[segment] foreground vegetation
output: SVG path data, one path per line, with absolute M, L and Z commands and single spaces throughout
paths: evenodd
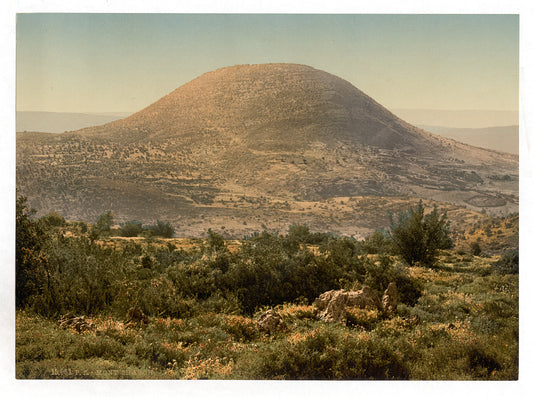
M 34 221 L 21 196 L 17 203 L 17 280 L 16 371 L 18 378 L 263 379 L 515 379 L 518 375 L 518 257 L 515 251 L 502 256 L 485 257 L 462 251 L 438 248 L 409 265 L 390 234 L 380 232 L 363 242 L 309 231 L 305 226 L 292 226 L 287 235 L 258 234 L 242 241 L 227 241 L 210 230 L 207 239 L 163 239 L 148 235 L 143 238 L 116 238 L 92 233 L 92 226 L 64 222 L 52 215 Z M 342 288 L 356 290 L 367 284 L 381 295 L 391 280 L 398 285 L 400 302 L 394 315 L 386 315 L 377 310 L 351 309 L 343 323 L 325 323 L 317 317 L 311 302 L 324 291 Z M 257 325 L 257 318 L 269 308 L 275 308 L 287 326 L 274 333 L 265 333 Z M 59 326 L 66 314 L 83 316 L 84 328 Z M 447 224 L 435 213 L 417 223 L 439 225 L 442 232 Z

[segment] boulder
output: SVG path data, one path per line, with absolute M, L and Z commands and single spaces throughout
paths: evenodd
M 323 294 L 319 296 L 315 302 L 318 309 L 318 317 L 323 320 L 328 322 L 341 321 L 345 317 L 346 311 L 345 309 L 347 300 L 347 293 L 343 290 L 339 290 L 335 291 L 328 291 Z
M 364 285 L 361 290 L 357 291 L 351 291 L 347 292 L 347 305 L 356 307 L 360 308 L 373 309 L 380 309 L 381 303 L 380 299 L 376 292 L 369 287 Z
M 398 290 L 395 283 L 391 282 L 388 286 L 383 295 L 381 303 L 383 311 L 386 315 L 389 315 L 396 312 L 398 301 Z
M 335 296 L 340 293 L 344 293 L 344 290 L 331 290 L 323 293 L 314 301 L 314 305 L 315 305 L 319 312 L 325 310 L 332 299 Z
M 286 325 L 280 315 L 273 310 L 269 309 L 258 318 L 257 323 L 259 329 L 270 334 L 275 332 L 286 328 Z
M 91 331 L 95 329 L 95 325 L 90 323 L 85 320 L 85 316 L 81 316 L 77 317 L 69 314 L 64 314 L 66 315 L 61 316 L 58 322 L 59 326 L 64 329 L 68 329 L 69 328 L 74 329 L 78 332 Z
M 314 304 L 317 309 L 317 314 L 320 319 L 329 322 L 340 321 L 344 319 L 346 315 L 346 307 L 354 307 L 372 309 L 381 309 L 381 303 L 377 293 L 367 286 L 363 286 L 361 290 L 357 291 L 331 290 L 323 293 L 315 300 Z

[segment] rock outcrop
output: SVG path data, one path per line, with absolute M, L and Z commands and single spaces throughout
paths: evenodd
M 340 321 L 346 317 L 346 307 L 354 307 L 372 309 L 381 309 L 381 302 L 376 292 L 366 285 L 361 290 L 357 291 L 333 290 L 325 292 L 318 297 L 314 303 L 317 308 L 319 318 L 328 322 Z
M 67 314 L 60 317 L 58 323 L 61 328 L 66 329 L 70 328 L 76 330 L 77 332 L 90 331 L 95 330 L 95 325 L 90 323 L 85 320 L 85 316 L 81 316 L 77 317 L 69 314 Z
M 263 331 L 269 334 L 285 329 L 286 325 L 281 317 L 278 313 L 271 309 L 270 309 L 261 315 L 257 321 L 258 328 Z
M 382 298 L 381 304 L 383 312 L 387 315 L 389 315 L 396 312 L 398 301 L 398 290 L 395 283 L 391 282 L 386 289 Z

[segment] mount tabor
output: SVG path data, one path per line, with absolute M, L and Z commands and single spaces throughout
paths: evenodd
M 403 121 L 343 79 L 308 66 L 289 64 L 267 64 L 228 67 L 207 73 L 184 85 L 132 116 L 103 125 L 61 134 L 21 133 L 17 134 L 17 186 L 41 215 L 55 210 L 70 220 L 92 221 L 102 212 L 112 209 L 118 221 L 137 220 L 153 222 L 157 219 L 172 222 L 178 235 L 201 235 L 208 227 L 236 236 L 264 229 L 284 231 L 292 222 L 307 223 L 314 229 L 349 234 L 362 234 L 384 225 L 387 210 L 408 205 L 419 198 L 454 204 L 466 209 L 502 215 L 518 211 L 518 157 L 470 146 L 430 134 Z

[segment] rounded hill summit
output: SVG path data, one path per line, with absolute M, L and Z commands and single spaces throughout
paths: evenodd
M 423 132 L 405 123 L 347 81 L 331 74 L 308 66 L 295 64 L 260 64 L 228 67 L 206 73 L 175 90 L 151 105 L 127 118 L 98 127 L 85 129 L 84 133 L 104 134 L 125 139 L 148 139 L 153 140 L 192 137 L 221 139 L 225 140 L 233 138 L 254 140 L 258 143 L 263 140 L 290 143 L 307 143 L 314 141 L 329 143 L 340 141 L 390 149 L 421 149 L 422 140 L 428 138 Z

